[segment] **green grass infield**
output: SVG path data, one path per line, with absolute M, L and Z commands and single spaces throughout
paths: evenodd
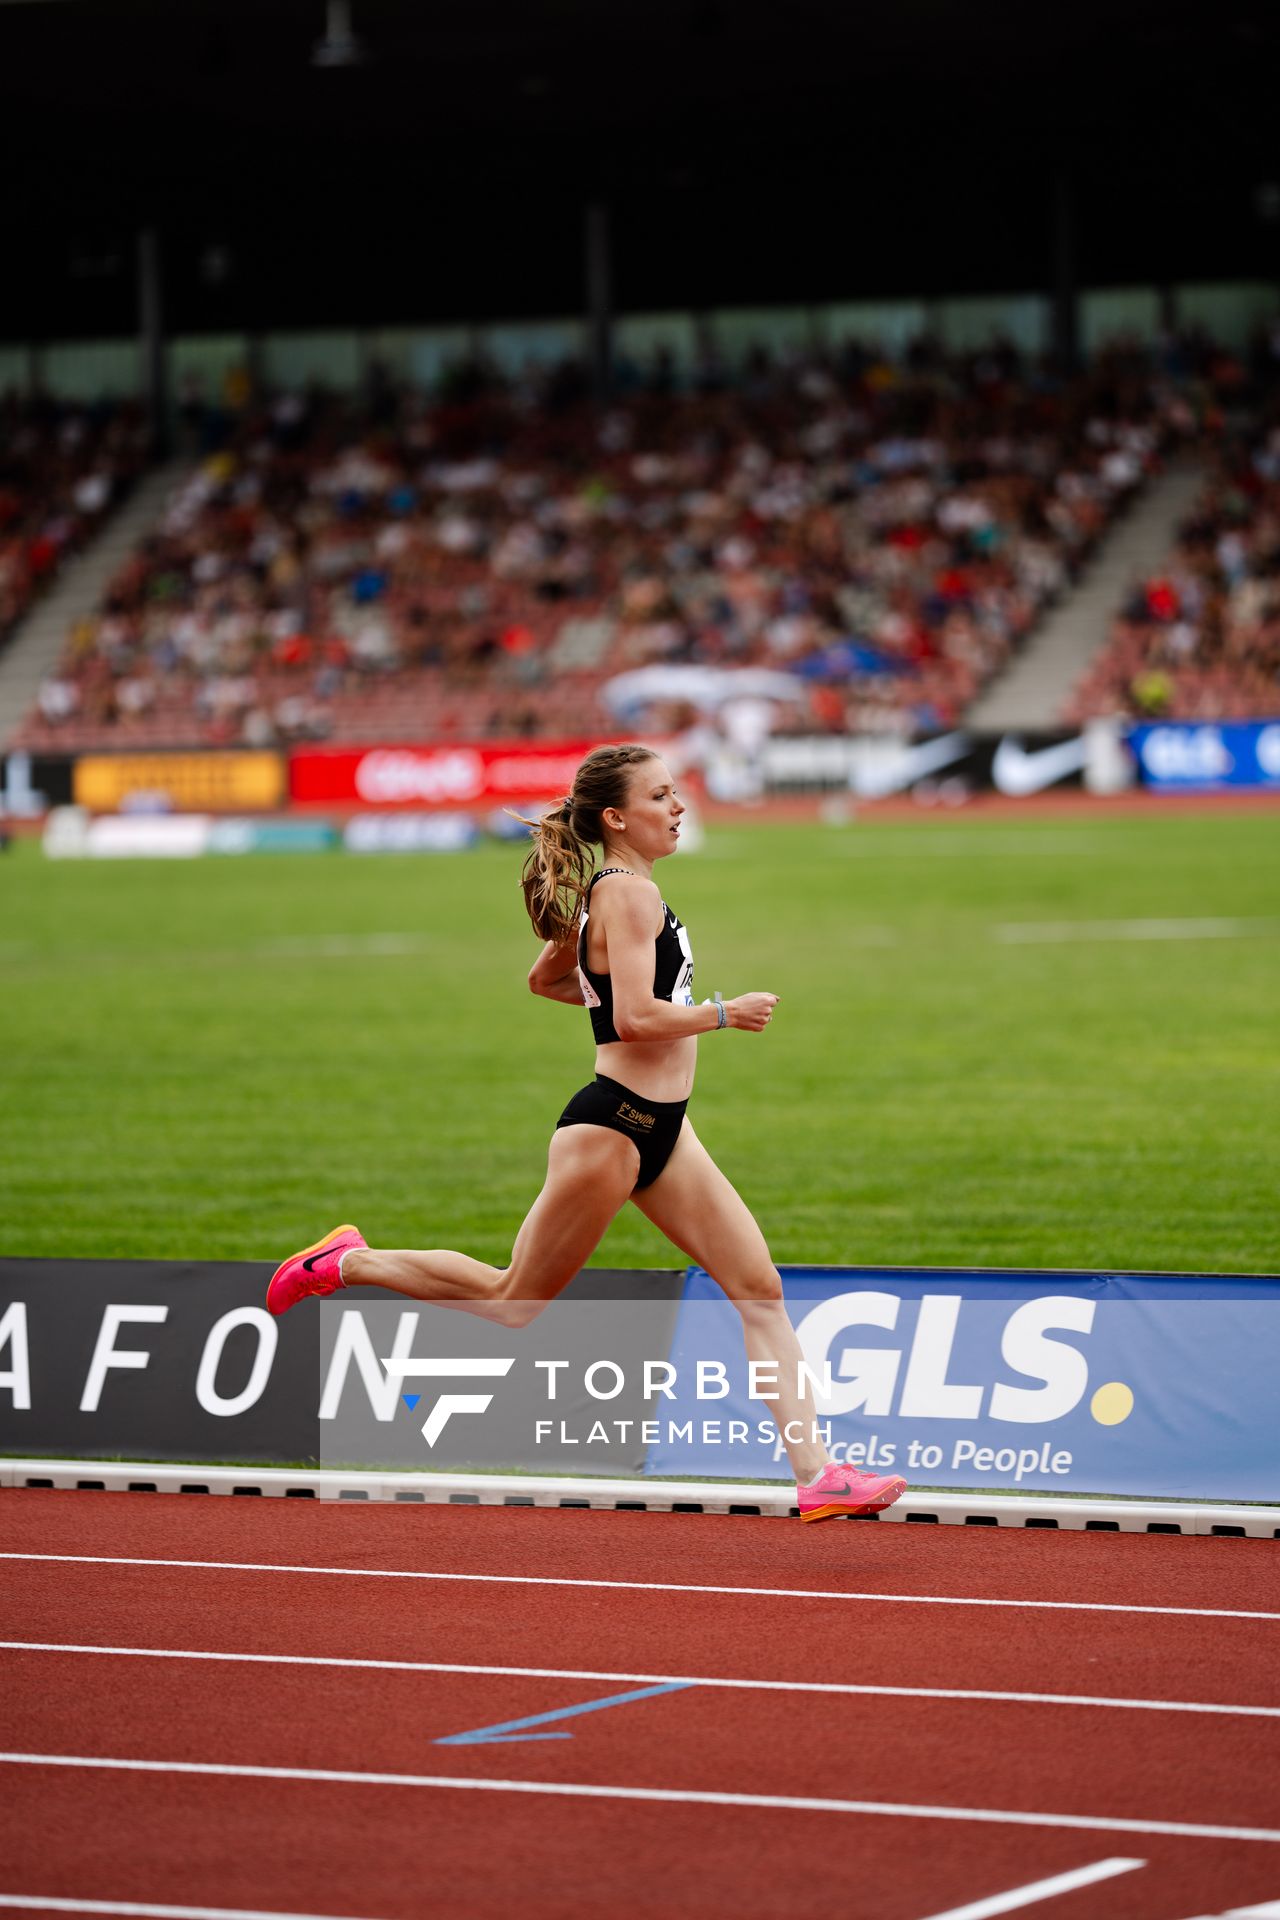
M 1275 1070 L 1280 947 L 1279 815 L 1108 816 L 796 826 L 732 823 L 657 874 L 694 938 L 697 996 L 768 988 L 782 999 L 767 1035 L 708 1034 L 691 1112 L 705 1142 L 752 1207 L 781 1263 L 1280 1272 L 1280 1221 L 1275 1204 L 1280 1079 Z M 490 845 L 460 856 L 269 855 L 184 862 L 48 862 L 28 843 L 0 857 L 0 1213 L 6 1255 L 273 1260 L 349 1218 L 377 1245 L 458 1247 L 501 1265 L 542 1176 L 548 1135 L 566 1099 L 594 1070 L 586 1013 L 530 997 L 524 977 L 536 950 L 517 891 L 520 848 Z M 595 1255 L 598 1265 L 671 1265 L 671 1248 L 633 1208 L 626 1208 Z

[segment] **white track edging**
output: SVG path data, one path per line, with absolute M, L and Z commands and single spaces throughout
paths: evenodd
M 242 1495 L 393 1502 L 572 1507 L 784 1516 L 796 1511 L 791 1486 L 480 1474 L 210 1466 L 202 1464 L 11 1459 L 0 1461 L 1 1487 Z M 882 1521 L 1190 1534 L 1240 1534 L 1255 1538 L 1280 1539 L 1280 1507 L 1242 1506 L 1215 1503 L 1088 1498 L 1059 1495 L 911 1491 L 878 1518 Z

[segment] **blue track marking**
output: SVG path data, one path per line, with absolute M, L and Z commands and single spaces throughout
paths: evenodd
M 556 1721 L 684 1689 L 694 1683 L 688 1682 L 664 1683 L 489 1726 L 437 1739 L 433 1744 L 455 1745 L 500 1743 L 574 1737 L 568 1732 L 527 1732 L 522 1730 L 545 1726 Z

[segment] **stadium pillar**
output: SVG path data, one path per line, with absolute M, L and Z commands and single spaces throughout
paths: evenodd
M 1079 290 L 1077 280 L 1075 195 L 1071 178 L 1064 168 L 1054 175 L 1052 220 L 1053 252 L 1052 349 L 1059 367 L 1066 375 L 1075 372 L 1079 364 Z
M 612 313 L 609 209 L 602 201 L 593 201 L 587 206 L 585 220 L 585 271 L 587 306 L 588 353 L 594 399 L 602 404 L 609 398 L 612 382 Z
M 159 237 L 156 228 L 150 227 L 139 231 L 137 245 L 139 331 L 142 360 L 142 385 L 153 451 L 162 456 L 169 451 L 170 427 L 166 345 L 164 337 Z

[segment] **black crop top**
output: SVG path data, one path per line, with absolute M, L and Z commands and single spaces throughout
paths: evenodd
M 678 1005 L 692 1005 L 693 959 L 688 931 L 663 901 L 663 924 L 655 942 L 654 997 Z M 593 1034 L 597 1044 L 618 1042 L 620 1038 L 614 1026 L 611 974 L 592 972 L 587 965 L 587 927 L 591 889 L 607 873 L 628 871 L 620 868 L 604 868 L 594 875 L 588 887 L 581 918 L 578 946 L 578 974 L 584 1002 L 590 1012 Z

